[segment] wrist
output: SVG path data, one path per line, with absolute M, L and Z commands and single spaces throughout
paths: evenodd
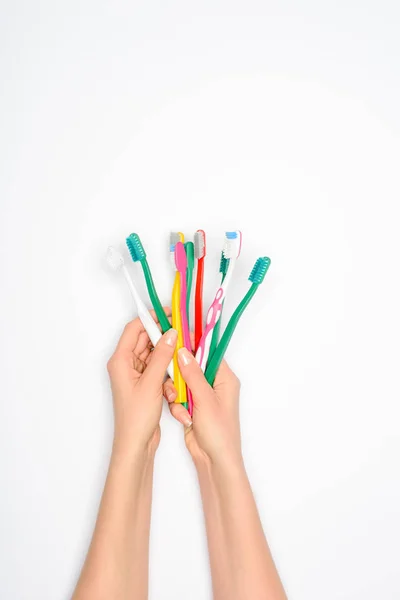
M 210 457 L 203 452 L 192 456 L 197 471 L 199 475 L 206 472 L 211 476 L 219 474 L 233 474 L 245 473 L 245 469 L 243 459 L 241 453 L 229 453 L 218 455 L 214 457 Z
M 151 465 L 154 461 L 156 450 L 157 448 L 151 443 L 146 444 L 136 443 L 124 443 L 122 439 L 115 438 L 113 444 L 111 460 L 115 464 L 125 464 L 129 466 L 136 467 Z

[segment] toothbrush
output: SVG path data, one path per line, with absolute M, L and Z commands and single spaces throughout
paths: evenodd
M 213 385 L 215 377 L 224 355 L 241 316 L 255 294 L 259 286 L 263 281 L 268 270 L 271 262 L 268 257 L 262 257 L 257 260 L 249 276 L 249 280 L 252 284 L 248 291 L 232 315 L 212 358 L 207 367 L 205 372 L 205 376 L 210 385 Z
M 146 253 L 139 237 L 137 233 L 133 233 L 128 237 L 126 239 L 126 243 L 132 258 L 134 262 L 140 262 L 143 270 L 149 295 L 154 309 L 155 311 L 163 332 L 164 333 L 172 327 L 164 311 L 156 291 L 154 283 L 146 257 Z
M 221 315 L 219 319 L 214 328 L 210 346 L 209 357 L 209 362 L 212 358 L 219 341 L 219 336 L 221 324 L 222 316 L 223 304 L 221 310 Z M 226 259 L 223 252 L 221 252 L 221 256 L 219 272 L 221 273 L 221 285 L 226 277 L 227 270 L 229 263 L 229 259 Z
M 229 264 L 227 268 L 227 272 L 223 281 L 217 291 L 213 302 L 208 311 L 206 319 L 206 325 L 196 353 L 196 359 L 204 372 L 206 368 L 213 332 L 213 330 L 221 315 L 222 307 L 233 273 L 237 259 L 240 255 L 242 239 L 242 235 L 240 231 L 233 232 L 226 232 L 224 251 L 224 257 L 229 260 Z
M 184 235 L 178 231 L 178 233 L 172 232 L 170 235 L 170 255 L 173 268 L 175 272 L 175 276 L 172 294 L 172 326 L 178 331 L 178 339 L 176 348 L 173 359 L 174 371 L 175 376 L 174 383 L 178 395 L 176 401 L 174 402 L 183 404 L 185 408 L 188 408 L 187 397 L 186 384 L 180 372 L 177 356 L 177 350 L 183 346 L 183 333 L 180 312 L 180 300 L 181 288 L 180 275 L 176 268 L 175 259 L 175 246 L 177 242 L 184 242 Z
M 141 298 L 125 264 L 123 256 L 114 248 L 110 246 L 107 251 L 107 261 L 110 267 L 115 271 L 122 271 L 138 311 L 138 315 L 154 347 L 157 344 L 162 335 L 158 327 Z M 174 368 L 172 363 L 170 363 L 167 370 L 170 377 L 174 380 Z
M 175 246 L 175 257 L 176 267 L 180 274 L 181 291 L 180 302 L 180 306 L 184 345 L 189 352 L 192 352 L 191 348 L 189 327 L 188 322 L 186 308 L 187 286 L 186 278 L 187 264 L 187 258 L 184 246 L 182 242 L 177 242 Z M 193 402 L 191 390 L 187 387 L 188 409 L 191 417 L 193 414 Z
M 190 331 L 190 298 L 191 294 L 192 284 L 194 265 L 194 243 L 189 241 L 184 244 L 185 249 L 187 258 L 187 289 L 186 304 L 187 316 L 189 327 Z
M 197 230 L 194 236 L 194 247 L 195 257 L 197 260 L 197 269 L 195 295 L 195 350 L 197 350 L 202 335 L 203 327 L 203 290 L 204 268 L 204 258 L 206 254 L 206 238 L 204 230 Z

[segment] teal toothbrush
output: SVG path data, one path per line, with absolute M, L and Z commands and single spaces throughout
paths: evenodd
M 190 301 L 192 285 L 193 278 L 194 262 L 194 243 L 189 241 L 184 244 L 185 249 L 187 257 L 187 287 L 186 304 L 187 316 L 189 325 L 190 327 L 190 317 L 189 319 L 190 311 Z
M 249 280 L 252 284 L 244 297 L 232 315 L 217 347 L 205 371 L 205 376 L 209 384 L 213 385 L 216 374 L 241 316 L 255 294 L 259 286 L 263 281 L 267 272 L 271 262 L 268 257 L 262 257 L 257 260 L 249 276 Z
M 218 344 L 221 324 L 221 317 L 216 324 L 214 328 L 210 348 L 209 358 L 208 362 L 211 362 L 214 353 Z M 221 273 L 221 285 L 225 278 L 229 264 L 229 259 L 225 258 L 224 254 L 225 253 L 221 252 L 221 256 L 219 272 Z
M 147 260 L 145 251 L 138 234 L 132 233 L 126 239 L 126 243 L 132 258 L 133 262 L 140 262 L 143 270 L 149 295 L 157 317 L 161 326 L 162 332 L 164 333 L 172 327 L 165 313 L 158 296 Z

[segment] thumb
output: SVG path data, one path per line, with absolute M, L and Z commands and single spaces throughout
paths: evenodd
M 208 383 L 200 366 L 193 355 L 185 348 L 180 348 L 178 351 L 178 362 L 181 373 L 188 386 L 192 392 L 194 398 L 195 404 L 199 404 L 206 397 L 213 393 L 212 387 Z
M 160 338 L 153 351 L 149 363 L 142 376 L 143 382 L 150 383 L 157 386 L 161 386 L 164 380 L 166 371 L 171 360 L 172 360 L 177 340 L 177 331 L 171 328 Z

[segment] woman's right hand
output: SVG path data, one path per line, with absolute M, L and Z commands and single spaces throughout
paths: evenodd
M 178 360 L 181 373 L 193 395 L 194 408 L 192 422 L 187 410 L 180 404 L 173 402 L 176 398 L 176 391 L 171 380 L 167 380 L 164 385 L 164 395 L 169 403 L 171 414 L 180 422 L 185 425 L 185 441 L 188 449 L 195 463 L 204 462 L 218 463 L 223 462 L 242 462 L 239 417 L 239 400 L 240 382 L 225 361 L 222 362 L 215 380 L 214 387 L 210 386 L 206 380 L 202 371 L 194 356 L 186 348 L 181 348 L 178 352 Z

